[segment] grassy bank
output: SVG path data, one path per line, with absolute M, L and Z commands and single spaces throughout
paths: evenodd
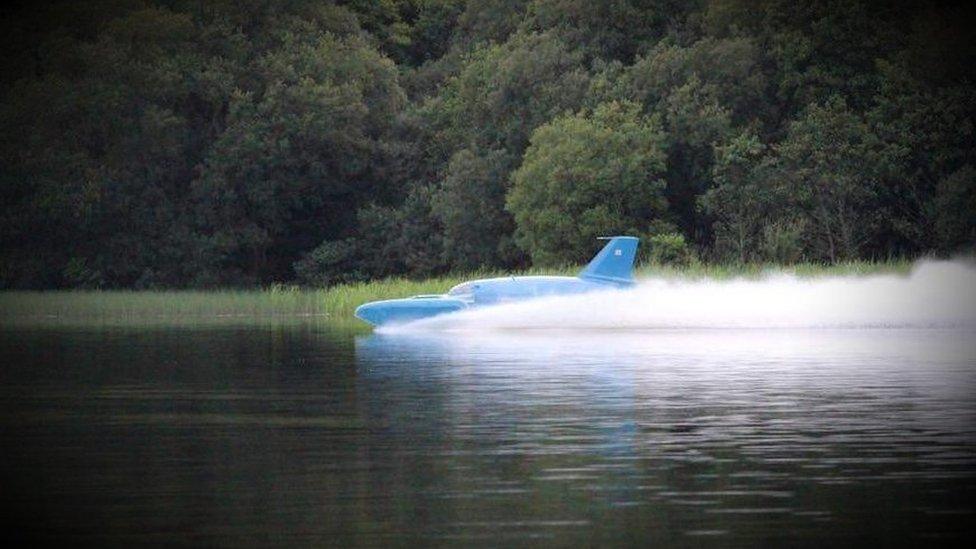
M 812 278 L 838 276 L 865 276 L 879 274 L 908 274 L 915 263 L 907 260 L 891 260 L 887 261 L 852 261 L 829 265 L 813 263 L 806 263 L 789 266 L 770 264 L 749 264 L 741 265 L 697 263 L 685 266 L 661 265 L 650 264 L 639 266 L 634 273 L 638 279 L 661 278 L 680 280 L 712 279 L 721 280 L 736 278 L 756 279 L 775 274 L 790 274 L 802 278 Z
M 396 278 L 337 286 L 327 289 L 308 289 L 278 286 L 256 290 L 178 291 L 91 291 L 81 290 L 38 292 L 16 291 L 0 292 L 0 324 L 81 324 L 94 323 L 123 324 L 182 323 L 327 322 L 351 323 L 355 307 L 367 301 L 423 294 L 442 293 L 457 283 L 474 278 L 502 275 L 483 272 L 479 273 L 442 276 L 419 281 Z M 776 273 L 791 273 L 801 277 L 854 276 L 887 273 L 905 274 L 910 271 L 912 263 L 905 261 L 887 262 L 853 262 L 829 266 L 808 264 L 789 267 L 762 265 L 731 266 L 699 264 L 679 267 L 654 265 L 644 265 L 637 269 L 637 278 L 665 278 L 674 280 L 756 278 Z M 564 274 L 576 272 L 577 267 L 544 271 L 534 271 L 528 274 Z
M 267 289 L 198 291 L 194 290 L 126 291 L 73 290 L 65 291 L 16 291 L 0 292 L 0 324 L 145 323 L 223 323 L 284 322 L 351 321 L 355 307 L 366 301 L 426 293 L 440 293 L 459 281 L 456 276 L 420 281 L 393 279 L 337 286 L 329 289 L 313 289 L 275 286 Z

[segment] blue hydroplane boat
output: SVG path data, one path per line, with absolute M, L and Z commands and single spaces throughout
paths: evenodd
M 634 282 L 632 272 L 639 238 L 627 236 L 604 237 L 609 241 L 603 248 L 577 276 L 514 276 L 468 281 L 451 288 L 447 294 L 419 295 L 407 298 L 369 302 L 357 307 L 355 316 L 374 326 L 402 323 L 475 307 L 479 307 L 549 296 L 577 294 L 632 286 Z

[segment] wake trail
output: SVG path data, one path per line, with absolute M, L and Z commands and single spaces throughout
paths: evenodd
M 382 329 L 381 332 L 510 330 L 521 329 L 619 329 L 730 328 L 893 328 L 976 327 L 976 264 L 969 260 L 919 262 L 908 275 L 890 275 L 808 278 L 779 273 L 758 279 L 708 280 L 642 280 L 633 288 L 570 296 L 552 297 L 467 310 Z

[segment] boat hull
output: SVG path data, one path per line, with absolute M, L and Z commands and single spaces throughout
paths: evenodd
M 467 308 L 468 304 L 461 300 L 448 297 L 419 296 L 417 297 L 370 302 L 358 307 L 355 312 L 356 317 L 374 326 L 400 324 L 461 310 Z
M 607 238 L 608 242 L 576 277 L 564 276 L 509 276 L 472 280 L 456 285 L 445 294 L 420 295 L 408 298 L 370 302 L 360 306 L 355 312 L 356 317 L 374 326 L 405 323 L 463 310 L 472 307 L 491 306 L 539 298 L 572 295 L 603 290 L 628 288 L 634 284 L 632 273 L 638 242 L 636 237 L 618 236 Z

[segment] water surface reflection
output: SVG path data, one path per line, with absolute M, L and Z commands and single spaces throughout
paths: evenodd
M 376 335 L 356 340 L 360 392 L 374 419 L 398 427 L 388 434 L 405 464 L 421 459 L 440 473 L 424 492 L 425 497 L 454 501 L 451 518 L 438 517 L 441 535 L 468 539 L 481 536 L 550 537 L 565 541 L 588 537 L 593 541 L 676 540 L 704 537 L 744 543 L 827 538 L 901 541 L 919 537 L 962 536 L 973 515 L 976 427 L 974 348 L 967 333 L 947 331 L 871 330 L 558 332 Z
M 371 546 L 396 544 L 589 545 L 743 545 L 839 542 L 916 543 L 922 538 L 971 538 L 976 487 L 976 371 L 973 333 L 941 330 L 602 331 L 386 335 L 358 335 L 319 326 L 229 328 L 0 330 L 0 438 L 6 530 L 15 541 L 63 538 L 82 544 L 326 545 Z

